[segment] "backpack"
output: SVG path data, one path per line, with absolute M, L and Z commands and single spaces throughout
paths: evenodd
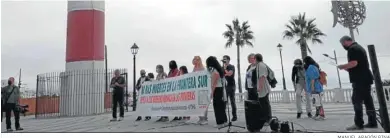
M 275 75 L 273 71 L 270 69 L 268 65 L 266 65 L 268 73 L 267 78 L 268 81 L 271 87 L 271 88 L 275 88 L 277 83 L 277 80 L 275 79 Z
M 321 85 L 325 85 L 326 87 L 327 83 L 327 77 L 326 79 L 327 75 L 324 71 L 320 70 L 319 69 L 320 72 L 319 73 L 320 75 L 319 80 L 321 84 Z
M 272 87 L 270 88 L 275 88 L 277 83 L 277 80 L 275 79 L 275 75 L 273 71 L 267 66 L 269 65 L 266 65 L 267 71 L 267 80 L 269 84 Z M 253 86 L 257 86 L 257 80 L 259 77 L 257 74 L 257 66 L 256 69 L 253 70 L 252 75 L 252 79 L 251 77 L 252 83 L 255 85 Z M 249 68 L 248 69 L 249 71 Z

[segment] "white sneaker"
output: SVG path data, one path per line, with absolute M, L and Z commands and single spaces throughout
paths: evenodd
M 204 121 L 199 122 L 199 125 L 207 125 L 208 123 L 208 121 L 206 120 L 202 120 Z
M 114 118 L 110 120 L 111 122 L 116 121 L 117 121 L 117 118 Z
M 216 128 L 219 128 L 227 126 L 227 125 L 226 121 L 225 123 L 217 125 L 216 124 Z
M 118 121 L 120 121 L 124 120 L 124 117 L 120 117 Z

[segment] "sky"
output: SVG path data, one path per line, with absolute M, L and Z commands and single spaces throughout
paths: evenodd
M 106 2 L 105 21 L 105 40 L 108 50 L 108 68 L 126 68 L 132 73 L 133 62 L 130 47 L 134 42 L 140 47 L 137 57 L 137 78 L 140 69 L 144 69 L 148 72 L 155 72 L 155 66 L 160 63 L 167 69 L 170 60 L 176 60 L 179 66 L 185 65 L 192 71 L 192 58 L 196 55 L 201 56 L 203 60 L 212 55 L 221 59 L 223 55 L 231 55 L 231 64 L 236 65 L 237 61 L 236 47 L 225 49 L 226 40 L 221 34 L 227 29 L 225 24 L 230 24 L 234 18 L 238 18 L 241 22 L 248 21 L 255 38 L 253 47 L 247 47 L 241 48 L 241 76 L 244 76 L 246 67 L 248 66 L 247 57 L 248 53 L 261 53 L 265 61 L 274 71 L 279 82 L 276 89 L 282 89 L 282 72 L 279 52 L 276 46 L 280 43 L 284 46 L 282 51 L 285 76 L 288 89 L 293 89 L 291 81 L 291 73 L 294 59 L 301 57 L 299 47 L 295 43 L 296 39 L 292 40 L 284 40 L 282 34 L 290 17 L 305 12 L 308 18 L 316 18 L 315 24 L 328 36 L 322 38 L 324 44 L 309 44 L 312 51 L 312 57 L 319 62 L 320 66 L 328 75 L 328 88 L 334 88 L 338 87 L 336 67 L 330 64 L 331 60 L 322 55 L 325 53 L 333 56 L 333 50 L 335 50 L 340 63 L 346 63 L 346 52 L 339 43 L 339 38 L 349 34 L 349 30 L 338 24 L 332 28 L 333 18 L 330 1 L 317 0 L 303 1 L 289 0 L 181 0 L 110 0 Z M 52 72 L 60 72 L 65 70 L 66 29 L 67 17 L 67 1 L 1 1 L 1 79 L 6 79 L 11 76 L 18 77 L 19 68 L 22 68 L 22 81 L 28 88 L 35 89 L 37 74 Z M 367 17 L 359 28 L 359 34 L 355 34 L 356 41 L 367 49 L 367 45 L 375 43 L 382 78 L 390 80 L 390 65 L 386 62 L 390 60 L 390 31 L 389 27 L 390 19 L 386 16 L 390 15 L 390 1 L 364 1 L 367 8 Z M 340 71 L 343 87 L 349 87 L 348 72 Z M 129 79 L 134 74 L 130 74 Z

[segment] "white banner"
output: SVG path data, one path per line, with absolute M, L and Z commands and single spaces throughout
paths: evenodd
M 195 72 L 172 78 L 168 78 L 163 80 L 157 81 L 145 82 L 139 92 L 136 111 L 136 114 L 144 116 L 200 116 L 204 115 L 207 107 L 210 103 L 211 93 L 211 79 L 209 71 L 202 71 L 200 72 Z

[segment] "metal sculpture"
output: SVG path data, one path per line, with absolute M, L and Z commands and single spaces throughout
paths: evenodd
M 357 33 L 359 34 L 358 28 L 357 27 L 363 24 L 364 21 L 366 17 L 366 8 L 364 2 L 360 0 L 350 1 L 337 0 L 333 0 L 332 3 L 332 8 L 331 12 L 333 13 L 334 19 L 333 23 L 333 27 L 335 27 L 337 23 L 341 24 L 341 25 L 350 30 L 350 34 L 353 40 L 355 40 L 353 31 L 356 29 Z

